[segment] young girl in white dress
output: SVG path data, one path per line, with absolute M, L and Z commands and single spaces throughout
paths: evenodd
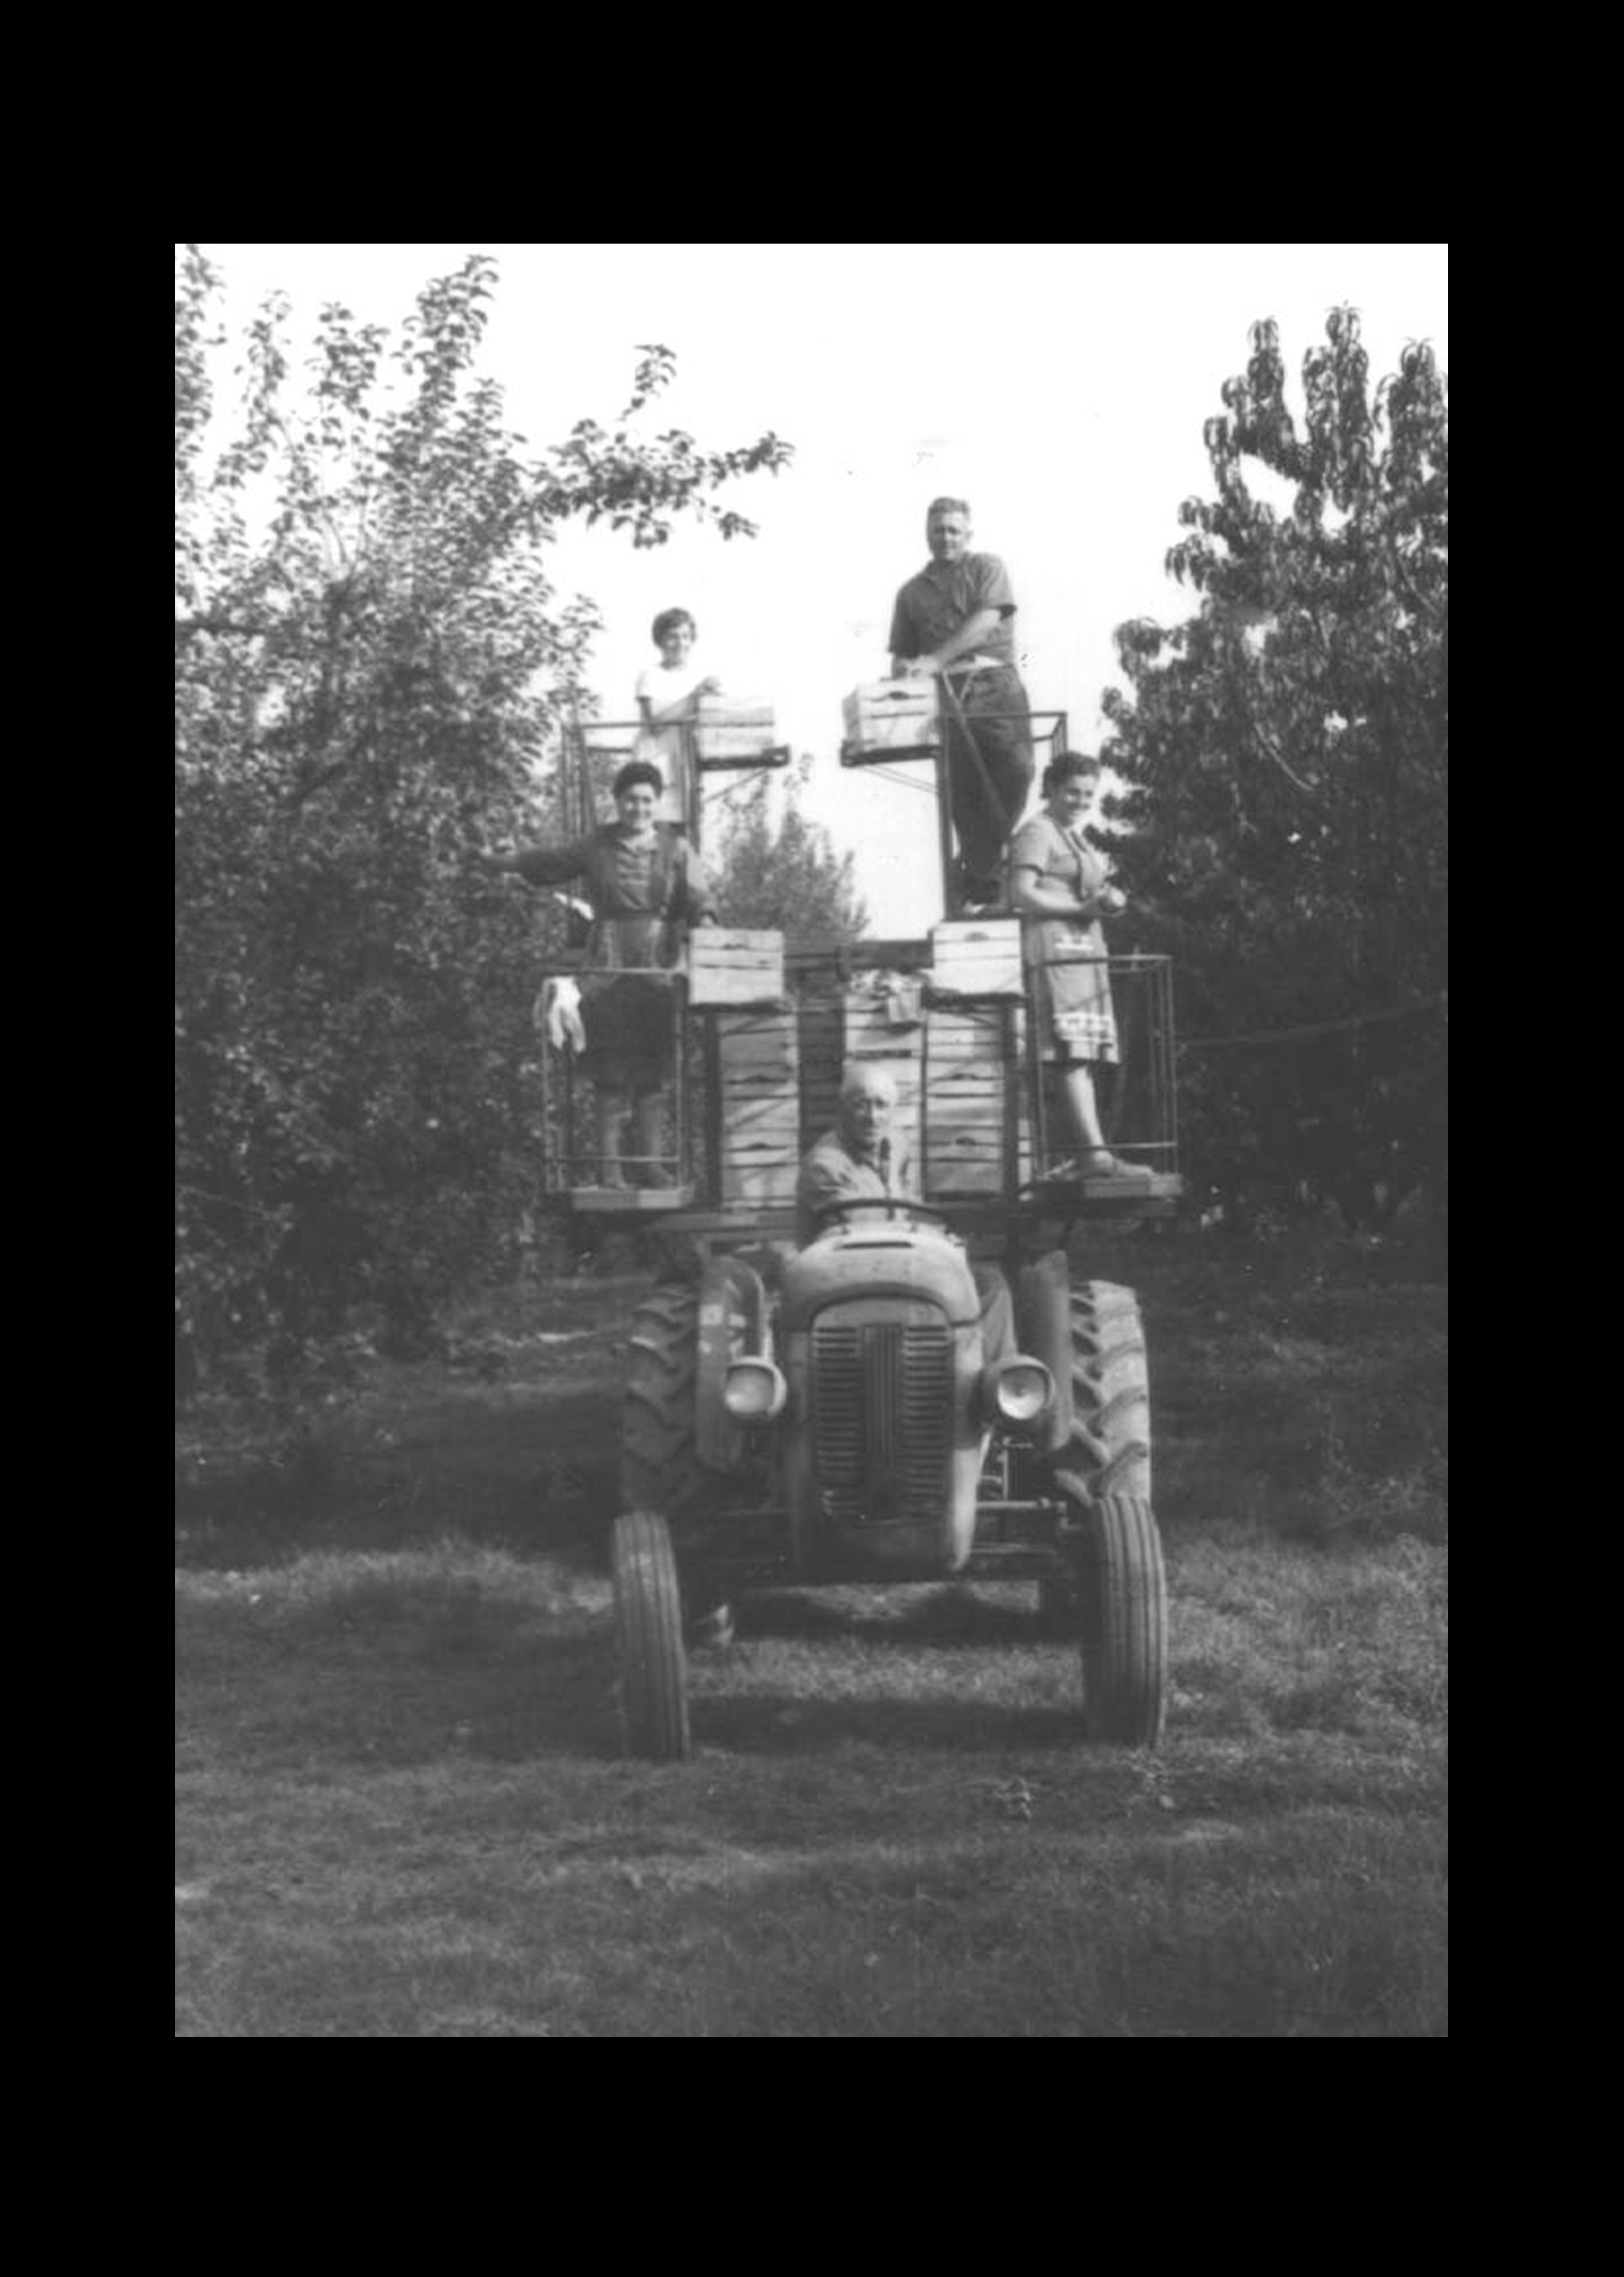
M 657 819 L 688 832 L 692 828 L 690 773 L 684 725 L 697 718 L 700 696 L 719 692 L 720 683 L 692 660 L 697 625 L 686 609 L 670 608 L 655 616 L 651 630 L 660 660 L 640 673 L 635 690 L 642 725 L 632 756 L 658 764 L 666 781 Z

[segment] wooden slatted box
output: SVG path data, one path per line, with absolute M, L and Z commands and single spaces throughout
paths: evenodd
M 694 728 L 694 747 L 700 763 L 734 762 L 765 754 L 776 748 L 775 716 L 771 706 L 733 699 L 724 695 L 706 694 L 698 697 Z
M 714 1013 L 721 1086 L 720 1203 L 724 1205 L 786 1206 L 792 1203 L 799 1163 L 799 1057 L 796 1017 L 792 1008 L 765 1012 L 724 1010 Z
M 688 940 L 689 1002 L 696 1009 L 719 1005 L 778 1007 L 784 994 L 784 938 L 781 931 L 701 927 L 692 930 Z
M 1021 924 L 1019 918 L 993 918 L 941 923 L 932 929 L 932 988 L 939 995 L 975 998 L 1021 999 L 1024 994 L 1021 947 Z
M 861 685 L 844 699 L 844 739 L 849 745 L 864 750 L 914 749 L 934 745 L 937 738 L 937 693 L 934 679 L 890 680 Z
M 1001 1004 L 979 1007 L 933 1008 L 928 1016 L 925 1051 L 927 1153 L 922 1177 L 927 1199 L 992 1196 L 1004 1192 L 1007 1183 L 1007 1102 L 1011 1084 L 1021 1093 L 1019 1014 L 1010 1020 Z
M 803 995 L 798 1004 L 801 1111 L 800 1143 L 803 1153 L 836 1124 L 839 1088 L 844 1069 L 844 1004 L 834 995 Z

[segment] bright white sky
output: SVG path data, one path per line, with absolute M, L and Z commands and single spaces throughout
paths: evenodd
M 722 498 L 759 523 L 759 537 L 725 543 L 709 528 L 679 524 L 667 547 L 642 553 L 607 532 L 569 532 L 553 554 L 559 586 L 592 594 L 607 619 L 595 675 L 607 717 L 630 717 L 656 611 L 679 604 L 698 620 L 701 657 L 739 694 L 774 701 L 781 739 L 816 756 L 809 808 L 857 857 L 858 879 L 878 933 L 911 936 L 940 916 L 933 813 L 923 794 L 837 765 L 843 695 L 890 669 L 885 644 L 894 589 L 925 562 L 924 509 L 938 492 L 971 500 L 976 548 L 1002 556 L 1014 580 L 1023 674 L 1035 708 L 1066 711 L 1074 745 L 1098 740 L 1101 690 L 1116 678 L 1112 626 L 1135 616 L 1176 620 L 1190 606 L 1162 569 L 1183 497 L 1211 491 L 1201 433 L 1226 377 L 1245 366 L 1250 322 L 1275 317 L 1289 374 L 1324 337 L 1324 312 L 1343 301 L 1361 310 L 1373 380 L 1392 370 L 1407 340 L 1429 338 L 1448 369 L 1445 245 L 207 245 L 226 282 L 232 330 L 268 291 L 286 292 L 298 324 L 336 299 L 364 319 L 398 327 L 421 286 L 477 250 L 496 255 L 502 273 L 481 366 L 505 387 L 510 423 L 540 449 L 587 415 L 609 424 L 626 402 L 638 342 L 663 342 L 678 355 L 675 384 L 651 406 L 652 430 L 678 425 L 707 449 L 742 446 L 770 428 L 797 449 L 789 472 L 733 485 Z

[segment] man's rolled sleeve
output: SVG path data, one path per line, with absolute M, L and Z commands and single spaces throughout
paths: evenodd
M 966 616 L 984 607 L 996 608 L 1001 616 L 1014 614 L 1017 605 L 1011 581 L 1002 560 L 990 555 L 972 556 L 973 579 L 973 601 Z

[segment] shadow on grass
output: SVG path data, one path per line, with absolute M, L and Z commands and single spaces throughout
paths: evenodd
M 546 1590 L 496 1596 L 474 1585 L 380 1578 L 287 1600 L 270 1594 L 180 1601 L 176 1627 L 181 1770 L 261 1771 L 286 1765 L 319 1777 L 324 1765 L 415 1766 L 459 1756 L 504 1762 L 613 1754 L 618 1749 L 612 1643 L 606 1613 L 591 1603 L 592 1584 L 573 1602 L 568 1575 L 555 1566 Z
M 1049 1634 L 1036 1611 L 1036 1585 L 999 1584 L 997 1597 L 971 1584 L 940 1583 L 883 1588 L 840 1588 L 822 1592 L 779 1590 L 744 1596 L 737 1606 L 737 1630 L 742 1640 L 844 1638 L 941 1647 L 1035 1643 Z
M 1075 1750 L 1084 1744 L 1081 1703 L 1075 1708 L 1016 1707 L 989 1699 L 809 1698 L 799 1692 L 758 1690 L 737 1697 L 703 1696 L 692 1703 L 691 1721 L 696 1745 L 756 1758 L 835 1756 L 855 1743 L 881 1753 L 933 1754 L 1041 1754 Z
M 182 1578 L 178 1602 L 176 1659 L 184 1769 L 250 1770 L 418 1766 L 459 1756 L 501 1760 L 618 1756 L 617 1671 L 608 1585 L 567 1559 L 522 1560 L 454 1543 L 436 1553 L 317 1551 L 286 1568 L 240 1576 Z M 694 1655 L 691 1675 L 696 1743 L 762 1757 L 829 1754 L 849 1744 L 932 1753 L 1073 1747 L 1081 1738 L 1080 1702 L 1032 1704 L 981 1691 L 979 1671 L 954 1696 L 967 1650 L 1036 1644 L 1036 1615 L 950 1587 L 904 1592 L 844 1592 L 828 1601 L 780 1592 L 745 1604 L 734 1651 Z M 788 1650 L 805 1680 L 798 1689 L 781 1689 L 770 1657 Z M 1020 1685 L 1020 1664 L 1011 1660 L 1002 1680 Z M 768 1661 L 759 1687 L 753 1639 Z M 853 1654 L 866 1673 L 853 1690 Z
M 323 1548 L 376 1549 L 434 1541 L 453 1532 L 468 1540 L 525 1550 L 568 1548 L 601 1560 L 616 1495 L 618 1402 L 613 1393 L 602 1389 L 506 1390 L 502 1397 L 427 1387 L 420 1399 L 380 1421 L 335 1427 L 318 1438 L 292 1436 L 274 1455 L 238 1467 L 233 1475 L 187 1478 L 176 1486 L 176 1565 L 181 1570 L 220 1571 L 286 1563 L 307 1551 Z

